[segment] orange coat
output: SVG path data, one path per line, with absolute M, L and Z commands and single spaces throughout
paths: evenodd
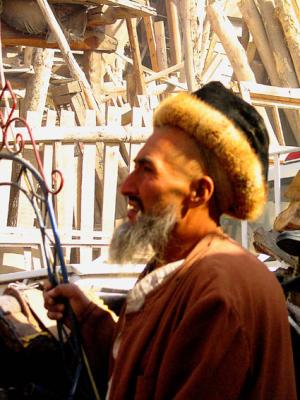
M 147 295 L 144 305 L 139 311 L 128 314 L 122 311 L 116 330 L 111 322 L 107 323 L 103 310 L 94 310 L 86 324 L 84 334 L 90 349 L 95 349 L 89 353 L 95 366 L 107 374 L 103 360 L 107 360 L 108 354 L 103 358 L 103 347 L 107 351 L 112 344 L 111 336 L 121 330 L 121 342 L 117 358 L 111 362 L 112 381 L 109 400 L 200 400 L 296 400 L 296 394 L 290 335 L 284 295 L 276 279 L 260 261 L 224 235 L 209 235 L 199 242 L 181 266 L 160 286 Z M 102 356 L 102 365 L 97 362 Z M 91 338 L 87 331 L 93 332 Z M 87 328 L 91 324 L 95 329 Z

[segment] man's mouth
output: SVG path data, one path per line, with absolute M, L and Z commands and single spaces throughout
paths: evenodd
M 128 209 L 127 216 L 130 221 L 134 222 L 136 219 L 139 213 L 143 211 L 143 206 L 141 201 L 139 198 L 130 196 L 129 198 L 128 205 Z

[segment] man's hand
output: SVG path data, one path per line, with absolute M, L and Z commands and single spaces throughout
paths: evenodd
M 79 288 L 76 284 L 61 284 L 53 288 L 49 281 L 44 282 L 44 303 L 45 307 L 48 311 L 48 318 L 56 320 L 62 320 L 68 326 L 69 319 L 66 313 L 66 300 L 68 301 L 79 323 L 81 322 L 90 306 L 91 302 Z

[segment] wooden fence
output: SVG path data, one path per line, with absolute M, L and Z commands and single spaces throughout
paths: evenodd
M 27 119 L 33 131 L 33 135 L 38 145 L 48 185 L 51 187 L 51 171 L 56 168 L 62 171 L 64 178 L 63 190 L 53 197 L 53 202 L 60 235 L 67 263 L 89 263 L 96 258 L 106 259 L 108 246 L 115 224 L 126 215 L 127 201 L 118 194 L 118 187 L 133 166 L 133 161 L 141 145 L 151 133 L 152 112 L 150 108 L 141 107 L 132 109 L 132 125 L 121 126 L 121 108 L 111 106 L 107 107 L 107 125 L 97 127 L 95 113 L 87 109 L 84 126 L 75 126 L 74 112 L 62 110 L 58 118 L 56 111 L 48 111 L 44 127 L 35 126 L 35 113 L 29 113 Z M 36 227 L 34 212 L 26 197 L 9 187 L 1 186 L 0 191 L 1 204 L 0 223 L 0 264 L 2 273 L 25 269 L 32 270 L 44 267 L 43 257 L 40 256 L 41 240 L 39 231 Z M 3 160 L 0 163 L 0 181 L 10 181 L 12 176 L 17 173 L 16 168 L 11 161 Z M 24 128 L 14 128 L 15 133 L 22 133 L 27 144 L 23 152 L 24 157 L 36 166 L 33 152 Z
M 53 200 L 59 230 L 67 263 L 83 263 L 87 265 L 93 260 L 99 257 L 105 261 L 107 257 L 107 251 L 111 235 L 115 226 L 126 214 L 126 200 L 118 194 L 118 186 L 133 166 L 133 161 L 142 144 L 152 132 L 151 121 L 153 111 L 145 99 L 140 99 L 143 106 L 131 108 L 131 125 L 121 126 L 122 110 L 118 107 L 111 106 L 107 108 L 106 125 L 97 126 L 95 112 L 87 111 L 85 118 L 85 126 L 76 126 L 74 115 L 71 111 L 62 110 L 59 116 L 53 111 L 48 112 L 44 126 L 35 126 L 35 113 L 29 113 L 27 119 L 31 127 L 42 158 L 46 177 L 49 187 L 52 168 L 58 168 L 63 172 L 65 183 L 63 189 Z M 0 191 L 1 206 L 0 219 L 0 264 L 2 273 L 23 270 L 34 270 L 44 266 L 44 262 L 38 251 L 41 245 L 39 232 L 35 225 L 35 215 L 27 199 L 10 188 L 1 186 Z M 300 108 L 300 89 L 285 89 L 242 83 L 239 89 L 245 99 L 261 107 L 271 108 L 274 118 L 272 122 L 274 128 L 271 132 L 274 172 L 271 171 L 275 185 L 275 212 L 280 212 L 280 178 L 284 162 L 280 154 L 299 150 L 297 147 L 283 146 L 285 137 L 277 108 L 290 109 L 297 113 Z M 16 172 L 14 165 L 9 161 L 1 160 L 0 165 L 0 181 L 9 181 Z M 242 227 L 242 242 L 246 247 L 249 240 L 246 222 Z M 24 157 L 36 165 L 29 144 L 24 151 Z M 22 133 L 27 141 L 25 128 L 16 128 L 16 132 Z

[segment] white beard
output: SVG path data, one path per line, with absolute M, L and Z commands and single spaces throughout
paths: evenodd
M 158 257 L 162 256 L 164 250 L 169 240 L 171 232 L 172 232 L 176 224 L 176 214 L 173 206 L 169 206 L 155 215 L 140 214 L 134 223 L 127 221 L 120 225 L 114 232 L 110 246 L 109 257 L 109 262 L 120 264 L 137 262 L 138 257 L 149 255 L 149 250 L 152 248 L 156 255 Z

